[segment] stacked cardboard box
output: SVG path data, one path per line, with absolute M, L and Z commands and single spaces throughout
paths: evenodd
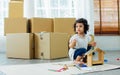
M 34 42 L 35 54 L 34 52 L 35 57 L 34 55 L 35 58 L 39 58 L 40 60 L 41 56 L 40 43 L 40 33 L 34 33 Z
M 28 59 L 32 59 L 34 55 L 33 54 L 33 47 L 34 49 L 33 40 L 33 34 L 31 33 L 11 33 L 6 35 L 7 46 L 7 50 L 6 54 L 7 52 L 7 57 L 12 58 L 19 58 Z
M 68 36 L 70 36 L 70 34 L 74 33 L 73 29 L 72 28 L 73 27 L 73 22 L 69 23 L 70 21 L 74 21 L 75 19 L 74 18 L 71 18 L 69 19 L 69 18 L 67 18 L 65 19 L 65 18 L 63 19 L 62 18 L 59 18 L 59 19 L 54 19 L 54 20 L 49 18 L 32 18 L 29 20 L 31 22 L 29 23 L 30 25 L 29 26 L 30 26 L 30 30 L 31 32 L 30 33 L 34 33 L 34 37 L 33 37 L 34 39 L 33 40 L 34 42 L 33 43 L 34 44 L 34 47 L 32 52 L 34 53 L 32 55 L 35 55 L 33 57 L 35 57 L 35 58 L 42 58 L 42 59 L 56 59 L 57 58 L 67 57 L 68 56 L 68 39 L 70 38 Z M 19 30 L 20 27 L 19 26 L 25 26 L 26 21 L 24 21 L 24 25 L 19 25 L 20 19 L 19 20 L 16 19 L 16 20 L 13 20 L 13 21 L 11 20 L 10 22 L 12 21 L 13 24 L 10 23 L 9 22 L 5 23 L 7 25 L 7 24 L 11 24 L 11 27 L 13 25 L 13 27 L 17 28 L 18 27 L 18 29 L 17 30 Z M 45 33 L 45 35 L 43 36 L 45 38 L 45 40 L 43 40 L 41 39 L 40 32 L 46 31 L 45 32 L 48 32 L 48 33 Z M 8 44 L 8 48 L 7 48 L 8 52 L 11 51 L 9 46 L 10 44 Z M 13 58 L 16 58 L 17 56 L 15 56 L 13 55 Z M 9 55 L 7 55 L 8 57 L 12 57 L 12 56 Z M 25 32 L 20 32 L 20 33 L 25 33 Z M 11 28 L 9 26 L 6 27 Z M 10 54 L 14 54 L 14 52 Z M 19 57 L 19 58 L 23 58 L 23 57 Z M 14 46 L 12 46 L 14 48 L 15 49 L 16 47 L 14 48 Z M 62 31 L 62 29 L 65 31 Z M 20 44 L 23 44 L 24 42 Z M 5 21 L 7 21 L 7 19 Z M 15 30 L 13 32 L 15 32 Z M 45 40 L 47 40 L 46 42 Z M 9 18 L 10 21 L 10 18 Z M 27 29 L 26 30 L 24 29 L 26 31 Z M 12 32 L 9 32 L 12 33 Z M 53 39 L 50 39 L 53 38 Z M 24 52 L 24 51 L 21 51 Z M 6 53 L 9 54 L 9 53 Z M 65 25 L 67 25 L 65 26 Z M 7 33 L 9 33 L 7 32 Z M 17 32 L 17 33 L 19 33 Z M 9 35 L 11 35 L 9 34 Z M 13 36 L 13 37 L 15 37 Z M 45 36 L 47 36 L 45 37 Z M 11 42 L 11 43 L 13 43 Z M 22 45 L 22 46 L 24 46 Z M 15 18 L 14 19 L 15 19 Z M 22 23 L 22 22 L 21 22 Z M 17 24 L 18 23 L 18 24 Z M 18 26 L 17 25 L 18 25 Z M 16 26 L 16 27 L 15 26 Z M 18 34 L 19 35 L 19 34 Z M 7 37 L 8 37 L 8 36 Z M 12 37 L 12 36 L 11 36 Z M 27 43 L 28 44 L 28 43 Z M 17 49 L 16 49 L 17 50 Z M 25 58 L 25 57 L 24 58 Z
M 49 32 L 53 32 L 53 19 L 51 18 L 32 18 L 30 19 L 31 23 L 31 31 L 32 33 L 36 33 L 39 32 L 37 33 L 44 31 Z
M 9 4 L 9 17 L 12 18 L 23 18 L 23 12 L 24 14 L 23 10 L 24 6 L 23 8 L 23 2 L 21 1 L 10 1 Z
M 68 41 L 69 37 L 64 37 L 65 38 L 59 37 L 62 36 L 67 36 L 65 35 L 70 36 L 72 34 L 74 34 L 73 25 L 73 24 L 75 20 L 75 18 L 55 18 L 53 19 L 53 23 L 51 23 L 51 22 L 48 18 L 48 20 L 46 19 L 34 18 L 30 21 L 32 21 L 31 26 L 32 24 L 31 29 L 32 27 L 31 31 L 33 32 L 37 32 L 35 34 L 35 58 L 49 59 L 53 59 L 57 58 L 66 57 L 68 52 L 67 53 L 68 49 Z M 50 32 L 52 33 L 46 33 L 44 34 L 48 36 L 47 37 L 46 38 L 47 41 L 44 40 L 44 42 L 41 40 L 40 33 L 38 33 L 39 31 L 42 32 L 45 31 Z M 58 45 L 58 44 L 60 41 L 55 39 L 58 39 L 56 38 L 62 39 L 61 42 L 62 43 Z M 50 24 L 52 26 L 53 32 L 51 30 Z M 55 34 L 56 37 L 52 36 L 52 34 Z M 65 40 L 64 39 L 66 38 L 67 42 L 67 44 Z M 51 40 L 50 38 L 55 38 Z M 53 46 L 53 42 L 55 43 Z M 50 21 L 47 23 L 45 22 Z M 35 30 L 37 29 L 40 31 Z M 64 41 L 62 41 L 63 39 Z M 43 24 L 45 25 L 42 25 Z M 50 28 L 47 28 L 48 27 Z M 41 28 L 41 31 L 40 30 Z M 50 34 L 48 35 L 47 34 Z
M 5 18 L 5 27 L 4 31 L 7 39 L 7 57 L 14 58 L 29 58 L 27 59 L 34 58 L 51 59 L 61 58 L 63 57 L 67 57 L 68 55 L 68 41 L 70 34 L 72 34 L 74 33 L 73 28 L 73 24 L 75 20 L 75 18 L 42 18 L 38 18 L 34 17 L 30 19 L 25 18 L 23 12 L 24 7 L 23 4 L 24 3 L 23 0 L 11 0 L 9 4 L 9 17 L 7 18 Z M 42 37 L 40 33 L 42 32 L 45 31 L 44 35 Z
M 5 18 L 4 29 L 5 31 L 4 32 L 6 36 L 7 40 L 6 39 L 7 45 L 7 52 L 6 50 L 7 57 L 14 58 L 20 58 L 29 59 L 33 58 L 34 54 L 33 56 L 34 52 L 34 49 L 32 43 L 33 45 L 33 34 L 28 32 L 30 32 L 30 26 L 27 18 L 24 18 L 23 13 L 23 8 L 24 10 L 23 4 L 23 0 L 11 0 L 9 3 L 9 13 L 8 18 Z
M 41 43 L 40 42 L 41 52 L 41 58 L 44 59 L 54 59 L 63 57 L 67 57 L 68 55 L 68 44 L 67 46 L 68 42 L 68 39 L 69 37 L 67 33 L 45 33 L 40 37 L 43 39 L 40 39 Z
M 36 49 L 35 52 L 36 58 L 47 59 L 54 59 L 59 58 L 68 57 L 68 43 L 69 35 L 67 33 L 63 33 L 51 32 L 45 32 L 41 33 L 37 34 L 39 33 L 34 34 L 36 35 L 36 40 L 37 40 L 35 44 Z
M 54 18 L 54 32 L 58 32 L 65 33 L 74 34 L 73 25 L 75 21 L 75 18 Z
M 28 22 L 29 21 L 25 18 L 5 18 L 5 22 L 4 25 L 5 29 L 4 30 L 5 34 L 12 33 L 28 33 L 29 31 L 28 27 L 29 29 L 28 25 L 29 27 Z
M 13 0 L 9 2 L 9 14 L 7 19 L 6 17 L 4 23 L 5 21 L 4 31 L 5 35 L 9 33 L 24 33 L 22 32 L 26 33 L 30 30 L 26 30 L 29 28 L 27 28 L 28 24 L 28 22 L 27 18 L 24 18 L 23 15 L 23 1 L 15 1 Z

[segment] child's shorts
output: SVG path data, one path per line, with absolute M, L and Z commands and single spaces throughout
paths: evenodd
M 78 57 L 76 56 L 81 56 L 87 52 L 88 51 L 84 48 L 78 48 L 80 49 L 76 49 L 74 53 L 74 57 L 73 55 L 74 60 Z

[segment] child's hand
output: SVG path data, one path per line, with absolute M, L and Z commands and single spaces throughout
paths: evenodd
M 77 44 L 75 43 L 77 42 L 75 38 L 72 42 L 73 44 Z
M 96 42 L 91 42 L 91 46 L 96 46 Z
M 75 46 L 77 41 L 76 40 L 75 38 L 69 45 L 70 48 L 74 48 L 74 46 Z

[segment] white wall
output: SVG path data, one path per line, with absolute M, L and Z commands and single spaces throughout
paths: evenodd
M 90 32 L 88 33 L 94 34 L 94 5 L 93 0 L 75 0 L 74 4 L 75 2 L 75 10 L 76 8 L 75 13 L 76 13 L 75 16 L 78 20 L 78 18 L 83 18 L 87 19 L 90 26 L 89 30 Z
M 95 41 L 97 42 L 97 46 L 100 48 L 104 50 L 120 50 L 120 36 L 95 36 Z
M 24 0 L 24 17 L 29 18 L 30 18 L 34 17 L 34 0 Z

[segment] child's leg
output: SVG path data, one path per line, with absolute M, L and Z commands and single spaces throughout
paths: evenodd
M 88 46 L 87 49 L 88 52 L 92 47 L 93 46 Z M 93 52 L 93 55 L 95 55 L 95 52 Z
M 86 55 L 83 59 L 83 62 L 86 63 L 87 63 L 87 57 Z
M 81 56 L 76 56 L 78 57 L 74 60 L 78 61 L 81 61 L 82 57 Z
M 83 64 L 84 63 L 83 60 L 83 55 L 85 54 L 86 50 L 85 48 L 78 48 L 80 49 L 76 49 L 76 51 L 74 53 L 74 61 L 77 65 L 77 62 L 79 64 Z
M 82 56 L 77 56 L 77 57 L 74 61 L 75 64 L 84 64 L 83 60 L 81 59 L 83 59 Z

